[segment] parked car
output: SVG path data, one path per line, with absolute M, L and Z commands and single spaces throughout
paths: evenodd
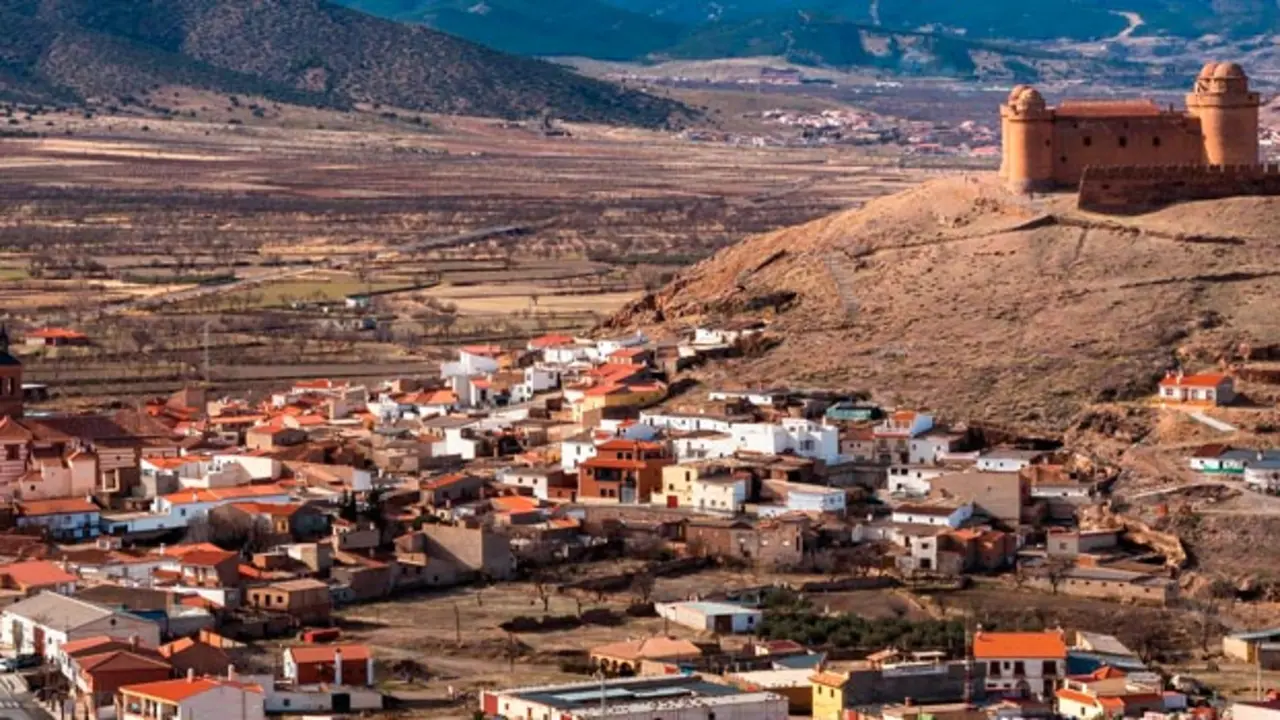
M 26 654 L 0 660 L 0 671 L 7 672 L 13 672 L 17 670 L 38 667 L 42 664 L 42 657 L 32 654 Z

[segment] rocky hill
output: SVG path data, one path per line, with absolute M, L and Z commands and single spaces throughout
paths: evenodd
M 259 94 L 286 101 L 340 106 L 361 101 L 425 111 L 523 118 L 549 111 L 558 117 L 573 120 L 661 126 L 688 116 L 688 110 L 674 102 L 586 78 L 545 62 L 507 55 L 423 27 L 386 21 L 319 0 L 0 0 L 0 94 L 57 101 L 72 97 L 132 95 L 156 84 L 188 85 L 233 93 Z
M 1210 364 L 1245 340 L 1258 348 L 1280 342 L 1280 316 L 1272 311 L 1280 286 L 1274 257 L 1280 242 L 1267 227 L 1280 208 L 1280 198 L 1242 198 L 1186 204 L 1138 217 L 1112 218 L 1075 212 L 1072 194 L 1032 200 L 1008 194 L 992 177 L 972 176 L 936 180 L 854 210 L 744 241 L 683 272 L 671 285 L 633 304 L 611 320 L 611 327 L 683 328 L 695 323 L 747 318 L 768 318 L 778 344 L 751 357 L 713 366 L 707 372 L 717 381 L 868 389 L 882 400 L 934 408 L 958 418 L 978 418 L 1040 429 L 1061 429 L 1088 403 L 1142 397 L 1178 358 L 1194 369 Z

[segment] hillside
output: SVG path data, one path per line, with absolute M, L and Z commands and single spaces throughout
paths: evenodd
M 660 19 L 628 11 L 598 0 L 484 0 L 343 0 L 347 6 L 400 21 L 422 23 L 431 27 L 505 52 L 534 56 L 581 56 L 610 60 L 636 59 L 676 42 L 684 30 L 680 26 Z
M 1020 64 L 1018 79 L 1036 80 L 1038 67 L 1027 60 L 1043 56 L 1044 40 L 1090 43 L 1124 36 L 1136 39 L 1155 36 L 1175 39 L 1175 46 L 1212 34 L 1223 42 L 1273 33 L 1280 24 L 1280 5 L 1252 0 L 1134 0 L 1119 7 L 1108 0 L 1049 0 L 1031 4 L 1009 0 L 960 4 L 947 0 L 540 0 L 340 0 L 362 10 L 393 19 L 422 23 L 507 52 L 539 56 L 575 56 L 606 60 L 708 59 L 773 56 L 808 64 L 845 69 L 861 67 L 907 73 L 923 73 L 1005 80 L 1017 72 L 984 73 L 993 55 L 1005 65 Z M 1096 76 L 1096 67 L 1082 60 L 1091 53 L 1068 52 L 1077 76 Z M 1116 66 L 1136 45 L 1118 48 L 1109 58 Z
M 1272 261 L 1280 243 L 1267 228 L 1280 207 L 1280 198 L 1246 198 L 1194 203 L 1122 221 L 1073 211 L 1071 194 L 1031 203 L 1007 193 L 991 178 L 968 177 L 938 180 L 805 225 L 747 239 L 682 273 L 671 285 L 629 307 L 611 320 L 611 327 L 681 328 L 700 321 L 768 317 L 779 344 L 755 357 L 718 364 L 708 370 L 711 380 L 869 389 L 884 401 L 918 404 L 954 415 L 1059 430 L 1088 402 L 1142 397 L 1181 352 L 1192 366 L 1214 363 L 1220 353 L 1246 339 L 1258 347 L 1280 342 L 1280 318 L 1270 309 L 1280 291 L 1280 274 Z
M 368 102 L 424 111 L 522 118 L 548 111 L 562 119 L 655 126 L 681 121 L 689 111 L 676 103 L 586 78 L 545 62 L 507 55 L 423 27 L 390 22 L 318 0 L 0 0 L 0 21 L 7 30 L 0 37 L 0 94 L 58 101 L 70 97 L 130 95 L 164 84 L 193 86 L 231 93 L 261 94 L 278 100 L 337 106 Z

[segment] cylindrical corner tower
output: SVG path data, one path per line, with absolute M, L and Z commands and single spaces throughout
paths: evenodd
M 1204 148 L 1204 162 L 1213 165 L 1250 165 L 1259 163 L 1259 141 L 1258 137 L 1260 96 L 1249 90 L 1248 80 L 1242 68 L 1236 63 L 1207 63 L 1197 77 L 1193 91 L 1187 97 L 1188 111 L 1199 118 Z
M 1040 93 L 1031 87 L 1019 85 L 1011 92 L 1007 103 L 1001 106 L 1002 146 L 1001 176 L 1009 187 L 1018 192 L 1050 189 L 1053 185 L 1053 117 Z

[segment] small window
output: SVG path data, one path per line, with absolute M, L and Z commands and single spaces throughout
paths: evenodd
M 1127 137 L 1121 136 L 1118 140 L 1119 147 L 1123 148 L 1127 147 Z
M 1160 147 L 1161 145 L 1161 138 L 1157 136 L 1153 138 L 1152 143 L 1153 147 Z
M 1066 155 L 1062 155 L 1060 158 L 1060 162 L 1064 164 L 1068 162 L 1068 159 Z
M 1046 139 L 1043 144 L 1047 147 L 1049 147 L 1052 145 L 1052 141 L 1050 139 Z
M 1086 147 L 1090 147 L 1092 144 L 1092 138 L 1087 136 L 1083 138 L 1083 145 Z

